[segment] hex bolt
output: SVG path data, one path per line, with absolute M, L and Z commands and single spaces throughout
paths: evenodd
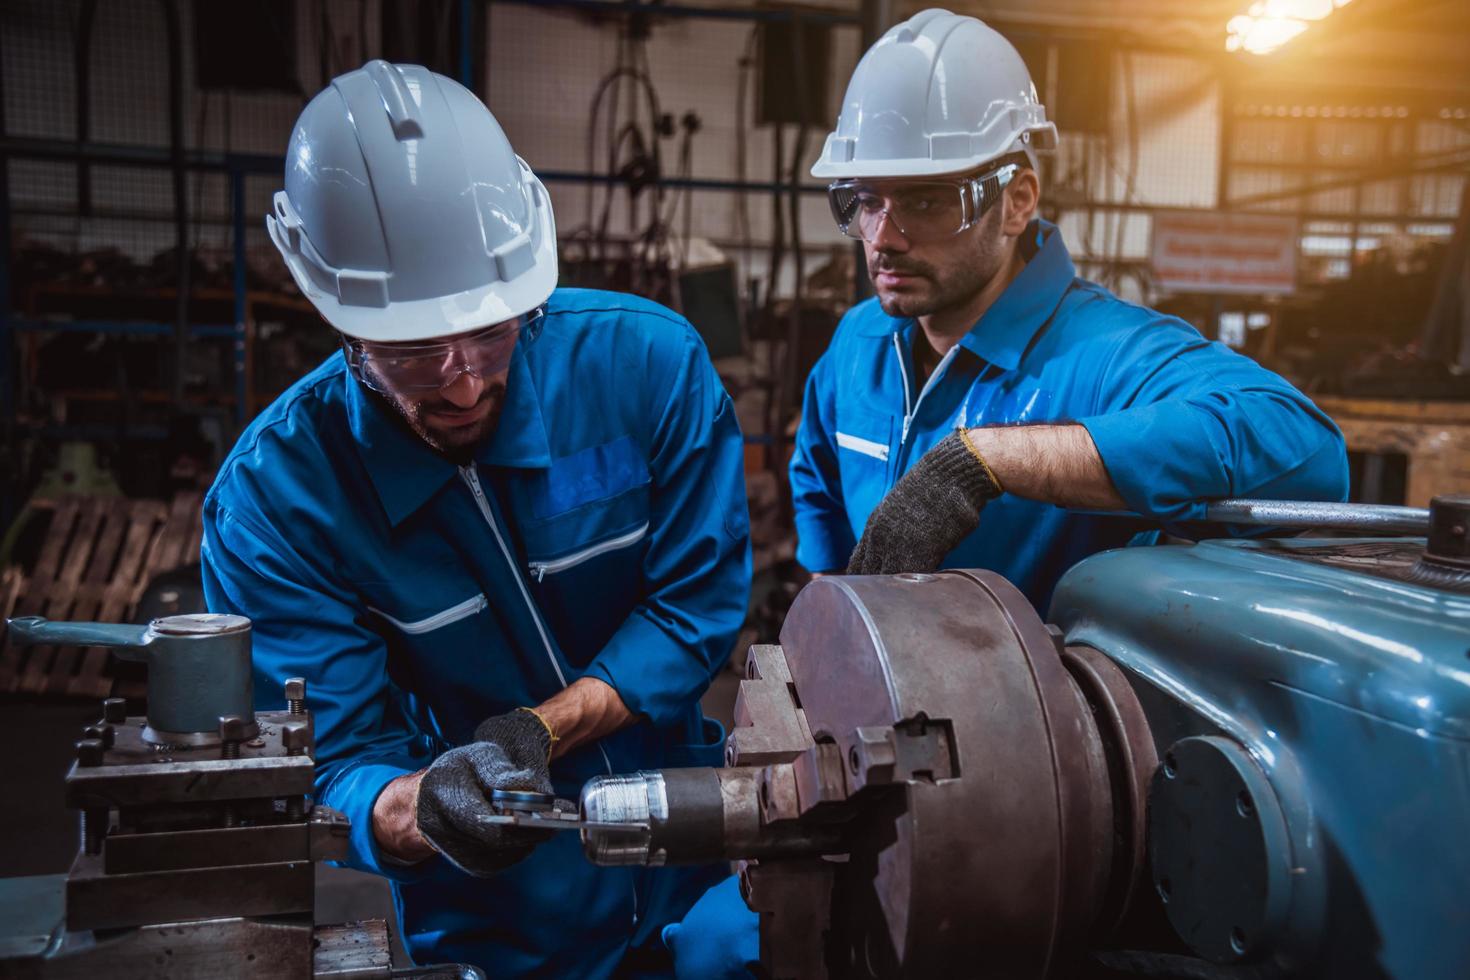
M 305 679 L 301 677 L 292 677 L 285 681 L 284 687 L 288 713 L 292 715 L 304 715 L 306 711 L 305 701 L 306 697 Z
M 104 744 L 100 739 L 86 738 L 76 743 L 77 764 L 81 767 L 93 767 L 100 766 L 103 761 L 105 750 Z
M 245 720 L 237 715 L 228 715 L 219 717 L 218 732 L 221 744 L 221 759 L 239 759 L 240 743 L 245 740 L 247 732 Z
M 305 818 L 305 808 L 304 797 L 300 795 L 296 795 L 287 798 L 285 813 L 287 819 L 293 822 L 302 822 Z
M 125 698 L 108 698 L 103 701 L 103 721 L 113 724 L 120 724 L 125 722 L 127 718 L 127 703 Z
M 311 737 L 305 723 L 297 721 L 284 723 L 281 727 L 281 742 L 288 755 L 295 756 L 304 754 L 311 744 Z
M 111 749 L 115 742 L 115 731 L 112 724 L 92 724 L 84 730 L 84 737 L 88 739 L 95 739 L 101 741 L 105 749 Z

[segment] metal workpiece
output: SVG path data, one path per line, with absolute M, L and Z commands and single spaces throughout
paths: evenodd
M 844 848 L 838 826 L 809 825 L 793 820 L 770 822 L 764 803 L 768 799 L 767 770 L 760 767 L 671 769 L 623 776 L 597 777 L 585 784 L 579 809 L 587 825 L 581 833 L 587 860 L 600 865 L 635 865 L 654 866 L 813 856 L 841 853 Z
M 630 775 L 596 777 L 583 786 L 579 802 L 579 812 L 583 820 L 598 823 L 651 826 L 655 820 L 667 820 L 668 805 L 663 774 L 659 772 L 638 772 Z M 654 865 L 663 863 L 652 846 L 651 829 L 642 832 L 612 835 L 582 832 L 583 853 L 594 864 L 610 866 L 627 865 Z
M 1207 503 L 1205 519 L 1210 522 L 1296 529 L 1319 529 L 1353 531 L 1368 535 L 1401 535 L 1423 536 L 1429 531 L 1430 510 L 1400 506 L 1314 501 L 1284 501 L 1257 499 L 1227 499 Z
M 58 644 L 110 647 L 119 658 L 146 663 L 148 671 L 148 714 L 144 740 L 157 745 L 217 745 L 219 717 L 233 714 L 246 720 L 247 738 L 255 737 L 250 650 L 251 624 L 245 617 L 223 614 L 189 614 L 157 618 L 145 626 L 78 622 L 53 622 L 37 616 L 9 620 L 9 639 L 17 645 Z M 125 705 L 103 710 L 125 713 Z

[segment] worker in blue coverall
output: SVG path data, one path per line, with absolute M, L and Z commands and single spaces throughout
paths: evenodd
M 317 800 L 351 818 L 350 865 L 390 877 L 406 946 L 416 961 L 477 963 L 492 977 L 633 977 L 670 975 L 673 964 L 660 934 L 729 868 L 601 869 L 584 860 L 576 833 L 551 834 L 486 823 L 489 789 L 523 789 L 574 797 L 591 775 L 722 762 L 723 730 L 702 716 L 698 699 L 729 653 L 746 609 L 750 564 L 740 435 L 731 405 L 692 327 L 664 307 L 625 295 L 557 288 L 556 240 L 549 198 L 483 105 L 458 84 L 420 68 L 377 61 L 337 79 L 306 107 L 289 141 L 285 190 L 276 195 L 267 225 L 297 284 L 341 337 L 342 349 L 284 393 L 242 435 L 205 500 L 204 582 L 210 608 L 253 620 L 256 688 L 265 703 L 288 675 L 305 677 L 316 726 Z
M 1185 536 L 1224 531 L 1199 526 L 1208 500 L 1232 496 L 1342 500 L 1347 490 L 1345 443 L 1331 420 L 1285 380 L 1171 317 L 1128 303 L 1078 276 L 1057 227 L 1036 217 L 1041 193 L 1034 152 L 1057 142 L 1022 60 L 1008 41 L 976 19 L 930 9 L 887 32 L 867 53 L 853 74 L 839 121 L 811 173 L 829 180 L 832 212 L 843 233 L 862 242 L 876 296 L 850 309 L 807 382 L 791 473 L 800 564 L 813 572 L 898 573 L 957 567 L 991 568 L 1014 582 L 1043 613 L 1059 576 L 1083 557 L 1170 530 Z

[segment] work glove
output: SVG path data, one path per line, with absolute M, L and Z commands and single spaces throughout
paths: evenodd
M 553 833 L 483 822 L 481 818 L 496 815 L 489 801 L 490 790 L 499 789 L 552 793 L 548 763 L 554 735 L 536 712 L 524 708 L 487 719 L 475 729 L 475 742 L 444 753 L 426 770 L 419 785 L 415 814 L 420 833 L 434 848 L 467 873 L 485 878 L 522 860 Z
M 954 548 L 977 527 L 983 505 L 1003 492 L 998 480 L 963 431 L 958 428 L 928 451 L 893 487 L 870 515 L 847 568 L 847 574 L 864 575 L 935 571 Z

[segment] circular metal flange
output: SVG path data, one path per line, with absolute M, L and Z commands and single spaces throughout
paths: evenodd
M 217 731 L 176 732 L 157 729 L 150 724 L 145 726 L 142 732 L 143 741 L 159 749 L 187 749 L 219 746 L 221 742 Z M 247 741 L 256 738 L 260 733 L 259 725 L 252 716 L 245 724 L 242 739 Z
M 1219 963 L 1238 962 L 1264 953 L 1284 922 L 1291 894 L 1291 850 L 1284 816 L 1268 779 L 1240 743 L 1216 735 L 1181 739 L 1168 749 L 1153 780 L 1149 809 L 1149 850 L 1153 881 L 1175 932 L 1201 956 Z
M 489 794 L 492 804 L 505 808 L 529 811 L 549 811 L 555 808 L 556 799 L 554 794 L 520 790 L 492 789 Z
M 1104 916 L 1096 925 L 1097 935 L 1107 935 L 1125 919 L 1143 877 L 1146 854 L 1147 803 L 1150 781 L 1158 765 L 1157 751 L 1146 715 L 1123 670 L 1103 653 L 1088 646 L 1068 646 L 1062 654 L 1063 663 L 1080 687 L 1100 726 L 1112 781 L 1113 821 L 1115 844 L 1113 866 L 1102 907 Z
M 837 872 L 832 913 L 836 958 L 853 977 L 925 977 L 953 975 L 956 964 L 984 962 L 994 976 L 1043 977 L 1057 972 L 1059 952 L 1085 938 L 1112 863 L 1111 790 L 1099 731 L 1052 638 L 1024 596 L 994 573 L 948 571 L 929 576 L 826 576 L 803 589 L 782 627 L 781 643 L 813 737 L 833 739 L 846 759 L 864 727 L 922 728 L 944 732 L 951 764 L 939 775 L 918 772 L 891 790 L 879 789 L 850 828 L 851 857 Z

